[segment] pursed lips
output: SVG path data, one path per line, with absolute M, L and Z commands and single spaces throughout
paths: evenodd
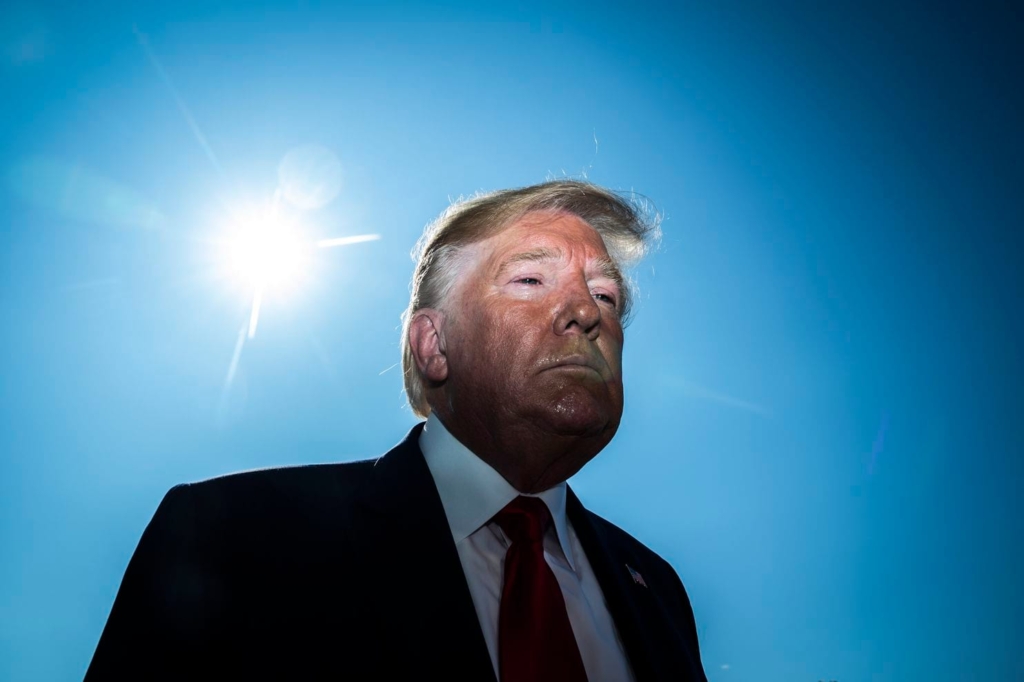
M 597 366 L 595 362 L 590 358 L 582 355 L 574 355 L 565 357 L 549 363 L 542 371 L 561 368 L 572 367 L 578 367 L 592 370 L 600 375 L 601 371 Z

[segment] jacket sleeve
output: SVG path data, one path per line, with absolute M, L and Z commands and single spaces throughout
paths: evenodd
M 125 573 L 110 614 L 85 677 L 86 682 L 98 682 L 106 680 L 179 679 L 194 677 L 204 656 L 213 645 L 223 607 L 224 593 L 212 545 L 203 535 L 207 524 L 199 522 L 194 491 L 188 486 L 177 486 L 168 492 L 142 536 Z

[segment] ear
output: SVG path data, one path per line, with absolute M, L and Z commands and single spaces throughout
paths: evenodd
M 411 351 L 418 370 L 427 382 L 436 384 L 445 382 L 448 374 L 448 370 L 444 339 L 442 334 L 444 318 L 440 311 L 428 308 L 422 308 L 414 313 L 409 325 L 409 342 Z

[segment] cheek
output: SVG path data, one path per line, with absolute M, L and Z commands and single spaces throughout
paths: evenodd
M 495 361 L 508 366 L 518 366 L 536 359 L 537 354 L 542 341 L 543 331 L 532 317 L 519 309 L 507 310 L 495 321 L 490 338 L 494 351 Z
M 526 366 L 535 358 L 539 332 L 535 322 L 520 309 L 512 308 L 490 314 L 479 314 L 463 318 L 464 330 L 459 357 L 478 373 L 497 378 L 505 376 L 513 379 L 526 373 Z
M 606 341 L 601 345 L 602 353 L 606 359 L 610 367 L 614 370 L 617 375 L 621 375 L 623 344 L 623 336 L 620 330 L 610 330 L 606 337 Z

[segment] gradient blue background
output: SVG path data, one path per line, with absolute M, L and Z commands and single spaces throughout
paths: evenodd
M 663 245 L 636 273 L 643 293 L 625 348 L 627 407 L 618 438 L 571 482 L 584 501 L 663 554 L 680 572 L 693 600 L 706 670 L 711 681 L 1024 680 L 1024 531 L 1021 405 L 1021 125 L 1020 8 L 970 9 L 715 3 L 714 8 L 512 4 L 496 10 L 444 5 L 179 3 L 173 8 L 4 2 L 0 15 L 0 679 L 67 680 L 83 674 L 134 546 L 166 488 L 243 468 L 374 457 L 399 440 L 415 421 L 401 394 L 398 327 L 412 266 L 408 252 L 424 225 L 458 195 L 572 175 L 648 196 L 665 215 Z M 345 186 L 337 200 L 302 217 L 309 238 L 379 232 L 381 241 L 319 252 L 309 284 L 290 297 L 267 298 L 256 337 L 245 346 L 231 390 L 224 391 L 226 371 L 251 301 L 243 291 L 216 276 L 210 240 L 222 233 L 224 208 L 265 200 L 276 191 L 278 164 L 289 149 L 310 142 L 328 147 L 342 162 Z

